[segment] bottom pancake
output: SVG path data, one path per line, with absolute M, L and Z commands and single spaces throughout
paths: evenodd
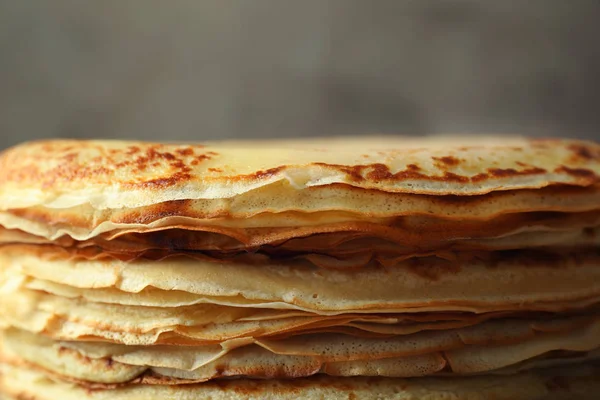
M 152 399 L 193 400 L 207 399 L 214 400 L 259 399 L 263 400 L 362 399 L 414 400 L 419 399 L 438 400 L 505 400 L 595 399 L 600 391 L 600 367 L 592 365 L 583 365 L 566 369 L 549 369 L 512 375 L 498 376 L 415 378 L 408 379 L 394 378 L 340 378 L 321 376 L 288 380 L 251 380 L 247 379 L 219 380 L 206 383 L 185 385 L 147 385 L 133 384 L 112 389 L 90 390 L 74 384 L 52 379 L 37 371 L 24 368 L 0 364 L 0 394 L 10 399 L 49 400 L 143 400 Z

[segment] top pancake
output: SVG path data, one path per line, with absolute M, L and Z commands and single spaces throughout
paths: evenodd
M 568 140 L 532 140 L 517 138 L 469 138 L 465 139 L 431 138 L 410 139 L 398 137 L 372 139 L 365 137 L 329 142 L 317 142 L 313 148 L 310 143 L 260 142 L 254 145 L 225 143 L 203 146 L 117 141 L 87 141 L 59 140 L 27 143 L 5 151 L 0 157 L 0 209 L 40 206 L 62 208 L 91 203 L 96 209 L 140 207 L 173 200 L 229 198 L 276 182 L 289 181 L 288 190 L 317 186 L 326 186 L 336 183 L 348 186 L 394 193 L 473 195 L 496 191 L 543 187 L 555 184 L 587 186 L 600 182 L 600 144 Z
M 385 226 L 397 225 L 396 216 L 424 216 L 453 220 L 474 219 L 487 221 L 502 214 L 541 212 L 579 213 L 597 211 L 600 203 L 600 144 L 568 140 L 532 140 L 517 138 L 426 138 L 417 140 L 398 137 L 289 142 L 217 143 L 204 146 L 115 141 L 85 141 L 63 140 L 27 143 L 8 150 L 0 155 L 0 227 L 25 231 L 54 241 L 65 234 L 82 241 L 109 232 L 142 231 L 171 228 L 197 229 L 236 228 L 237 237 L 250 228 L 266 229 L 266 233 L 292 226 L 310 228 L 315 232 L 332 231 L 334 225 L 365 222 Z M 285 237 L 306 236 L 305 231 Z

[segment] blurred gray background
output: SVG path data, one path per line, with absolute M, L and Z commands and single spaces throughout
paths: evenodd
M 569 136 L 600 139 L 600 0 L 475 1 L 445 0 L 396 1 L 378 0 L 123 0 L 83 1 L 67 0 L 0 0 L 0 148 L 28 139 L 48 137 L 101 137 L 199 141 L 219 138 L 305 136 L 377 133 L 502 132 L 544 136 Z

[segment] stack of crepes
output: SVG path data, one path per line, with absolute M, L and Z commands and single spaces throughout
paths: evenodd
M 600 385 L 600 144 L 565 140 L 446 138 L 365 138 L 298 142 L 191 145 L 106 141 L 53 141 L 29 143 L 5 151 L 0 158 L 0 390 L 7 399 L 71 400 L 90 399 L 512 399 L 596 398 Z

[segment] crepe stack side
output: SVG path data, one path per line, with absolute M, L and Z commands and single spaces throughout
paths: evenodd
M 0 154 L 0 393 L 8 398 L 60 399 L 323 399 L 448 399 L 534 399 L 593 398 L 600 381 L 600 144 L 570 140 L 455 138 L 386 138 L 286 142 L 222 143 L 192 145 L 113 141 L 50 141 L 26 143 Z

